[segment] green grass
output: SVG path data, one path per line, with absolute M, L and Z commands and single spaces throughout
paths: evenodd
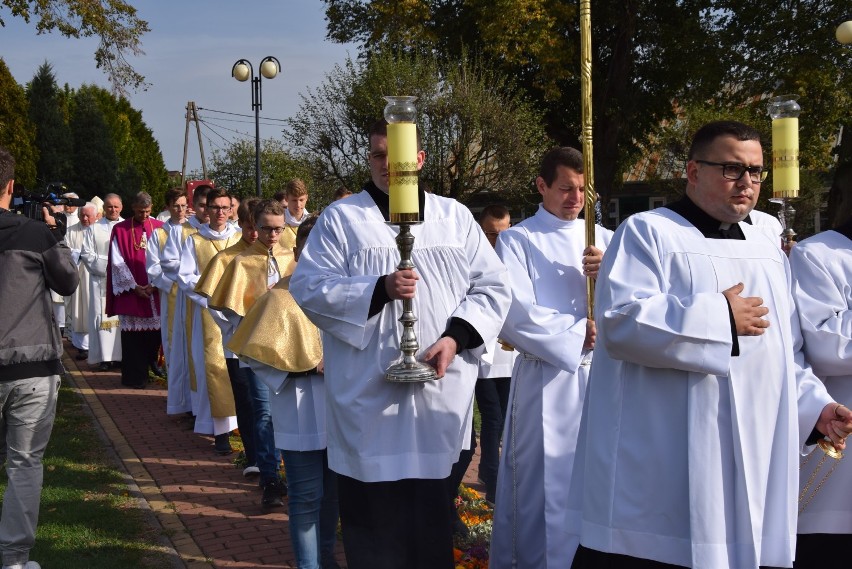
M 87 412 L 81 397 L 67 386 L 60 390 L 55 426 L 44 459 L 44 481 L 36 543 L 30 558 L 39 562 L 44 569 L 62 569 L 169 568 L 174 566 L 167 551 L 159 543 L 162 531 L 151 524 L 149 514 L 141 509 L 137 499 L 130 495 L 122 474 L 116 467 L 96 429 L 92 418 Z M 4 468 L 0 474 L 0 491 L 5 491 L 7 479 Z

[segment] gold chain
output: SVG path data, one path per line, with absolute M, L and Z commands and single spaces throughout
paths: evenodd
M 842 458 L 835 458 L 834 462 L 828 472 L 822 478 L 812 493 L 808 495 L 808 491 L 812 485 L 829 455 L 823 451 L 823 455 L 802 490 L 799 496 L 798 501 L 800 505 L 798 513 L 800 514 L 805 510 L 812 500 L 820 491 L 824 484 L 832 474 Z M 800 465 L 800 470 L 807 464 L 815 453 L 822 449 L 818 447 L 801 460 Z

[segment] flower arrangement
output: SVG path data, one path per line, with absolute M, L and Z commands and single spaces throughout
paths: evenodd
M 493 510 L 478 493 L 462 484 L 459 491 L 459 495 L 456 499 L 456 505 L 460 517 L 467 527 L 469 531 L 466 536 L 456 535 L 454 539 L 454 556 L 456 569 L 487 569 L 492 526 Z

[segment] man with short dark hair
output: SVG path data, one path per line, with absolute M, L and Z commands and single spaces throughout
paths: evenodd
M 79 278 L 69 250 L 46 224 L 9 211 L 14 187 L 14 159 L 5 148 L 0 147 L 0 282 L 0 296 L 3 304 L 0 322 L 0 439 L 0 462 L 5 462 L 8 483 L 3 498 L 0 519 L 0 553 L 3 569 L 40 569 L 39 563 L 29 560 L 29 553 L 34 544 L 43 479 L 42 458 L 52 430 L 63 367 L 61 362 L 62 344 L 57 323 L 53 320 L 48 291 L 52 290 L 64 296 L 72 294 L 77 287 Z
M 570 544 L 565 538 L 564 522 L 568 504 L 568 490 L 584 398 L 594 351 L 596 326 L 587 317 L 586 289 L 588 276 L 594 278 L 613 232 L 596 225 L 594 245 L 587 247 L 585 220 L 578 218 L 585 205 L 584 156 L 574 148 L 556 147 L 544 154 L 535 186 L 543 199 L 535 215 L 499 234 L 496 251 L 506 266 L 514 297 L 500 337 L 516 348 L 519 354 L 512 374 L 512 386 L 497 490 L 490 562 L 492 569 L 559 567 L 571 553 Z
M 323 331 L 325 366 L 329 467 L 339 474 L 340 511 L 348 568 L 452 569 L 452 524 L 447 478 L 462 449 L 470 442 L 473 393 L 480 359 L 489 355 L 511 299 L 504 268 L 468 210 L 456 201 L 417 189 L 422 222 L 414 228 L 413 269 L 398 270 L 397 229 L 389 224 L 389 186 L 387 124 L 380 120 L 369 132 L 369 160 L 371 179 L 360 193 L 332 203 L 319 217 L 291 278 L 290 291 L 306 315 Z M 418 340 L 425 348 L 420 357 L 434 367 L 439 381 L 400 385 L 384 380 L 385 368 L 400 356 L 400 298 L 413 300 Z M 418 151 L 417 168 L 421 168 L 426 153 Z
M 691 567 L 695 569 L 791 567 L 795 549 L 799 456 L 824 435 L 840 450 L 852 428 L 852 411 L 836 404 L 804 360 L 798 316 L 791 293 L 791 277 L 784 251 L 759 229 L 742 222 L 755 205 L 766 173 L 759 131 L 741 122 L 721 121 L 706 124 L 696 132 L 687 160 L 688 192 L 679 202 L 631 216 L 619 226 L 601 266 L 595 292 L 595 317 L 598 339 L 581 423 L 566 520 L 566 538 L 580 544 L 573 562 L 573 568 Z

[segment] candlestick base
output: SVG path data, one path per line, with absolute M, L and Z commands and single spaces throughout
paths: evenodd
M 385 379 L 390 382 L 401 383 L 420 383 L 430 381 L 437 380 L 437 375 L 435 370 L 430 366 L 421 362 L 415 361 L 407 361 L 406 357 L 404 360 L 389 367 L 385 373 Z

